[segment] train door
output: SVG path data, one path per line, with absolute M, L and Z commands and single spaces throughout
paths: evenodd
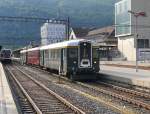
M 61 64 L 60 68 L 62 73 L 63 73 L 67 72 L 65 71 L 66 67 L 66 49 L 61 49 Z
M 43 66 L 44 66 L 44 51 L 42 49 L 40 52 L 40 65 Z
M 79 45 L 79 55 L 78 53 L 79 57 L 79 63 L 78 61 L 79 65 L 79 68 L 91 68 L 92 66 L 92 47 L 91 42 L 81 42 Z
M 63 66 L 64 64 L 63 65 L 64 55 L 64 49 L 61 49 L 61 63 L 60 70 L 61 74 L 63 70 Z

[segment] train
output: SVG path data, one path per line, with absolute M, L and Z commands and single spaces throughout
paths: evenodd
M 4 63 L 11 63 L 12 61 L 12 50 L 10 49 L 2 49 L 0 52 L 0 61 Z
M 99 71 L 100 70 L 99 65 L 99 61 L 98 46 L 94 46 L 92 42 L 87 40 L 81 39 L 76 40 L 65 41 L 57 43 L 56 43 L 44 46 L 32 48 L 30 49 L 25 49 L 20 52 L 21 57 L 21 64 L 26 64 L 30 65 L 39 66 L 43 68 L 54 70 L 58 72 L 60 74 L 67 77 L 72 80 L 89 79 L 96 79 L 96 75 Z

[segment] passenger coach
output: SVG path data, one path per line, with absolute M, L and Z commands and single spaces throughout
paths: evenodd
M 24 64 L 36 65 L 39 66 L 40 64 L 40 48 L 38 47 L 29 49 L 26 50 L 22 50 L 21 53 L 21 63 Z
M 93 47 L 91 42 L 86 40 L 80 39 L 81 40 L 76 40 L 66 41 L 49 45 L 40 47 L 38 50 L 30 49 L 33 51 L 31 51 L 34 57 L 34 52 L 35 51 L 36 51 L 40 53 L 40 61 L 39 59 L 40 64 L 39 65 L 45 68 L 58 71 L 60 74 L 64 75 L 73 80 L 80 79 L 95 79 L 96 77 L 95 75 L 91 75 L 91 74 L 95 74 L 99 72 L 99 62 L 98 47 L 94 46 Z M 23 57 L 22 55 L 23 60 L 26 58 L 28 60 L 28 51 L 30 50 L 28 50 L 24 53 L 21 54 L 27 57 Z M 37 56 L 37 54 L 35 54 L 35 56 Z M 78 75 L 81 74 L 83 75 Z M 28 63 L 30 62 L 26 62 Z M 36 58 L 38 57 L 35 57 Z

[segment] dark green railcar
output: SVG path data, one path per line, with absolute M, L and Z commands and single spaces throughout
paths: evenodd
M 99 72 L 99 60 L 98 49 L 95 45 L 94 47 L 91 42 L 86 40 L 81 39 L 79 40 L 74 40 L 62 42 L 45 46 L 42 46 L 40 49 L 40 66 L 42 66 L 49 69 L 58 71 L 61 74 L 67 76 L 72 79 L 76 80 L 85 79 L 95 79 L 96 77 L 96 75 L 95 74 Z

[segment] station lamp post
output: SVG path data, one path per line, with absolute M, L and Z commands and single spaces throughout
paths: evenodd
M 135 27 L 135 38 L 134 39 L 136 51 L 136 72 L 138 72 L 138 40 L 137 42 L 138 38 L 138 17 L 146 17 L 146 13 L 144 12 L 137 12 L 129 11 L 127 12 L 131 14 L 136 18 Z

